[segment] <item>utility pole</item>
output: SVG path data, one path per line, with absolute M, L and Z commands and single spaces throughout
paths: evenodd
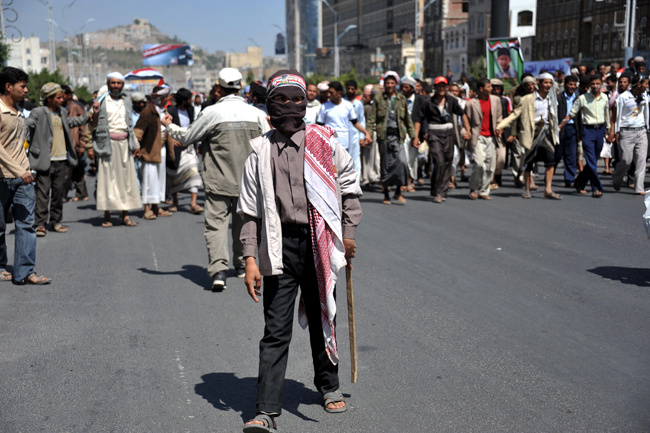
M 510 27 L 509 23 L 510 17 L 509 0 L 492 0 L 491 6 L 489 38 L 506 38 L 510 36 Z
M 635 30 L 636 1 L 637 0 L 627 0 L 626 6 L 625 19 L 625 62 L 623 66 L 626 67 L 628 63 L 629 59 L 633 57 L 634 46 Z

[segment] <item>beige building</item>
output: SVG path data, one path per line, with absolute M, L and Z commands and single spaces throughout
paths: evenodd
M 42 48 L 39 37 L 31 37 L 29 38 L 22 38 L 17 42 L 10 39 L 8 41 L 10 48 L 10 54 L 7 65 L 13 67 L 21 69 L 27 72 L 39 72 L 44 68 L 51 72 L 53 69 L 50 64 L 50 50 L 46 48 Z
M 154 43 L 158 43 L 159 39 L 167 36 L 159 30 L 145 19 L 135 18 L 131 24 L 123 26 L 117 26 L 110 29 L 84 33 L 79 40 L 86 42 L 91 41 L 92 47 L 100 47 L 104 49 L 111 49 L 120 51 L 131 49 L 135 51 L 141 50 L 143 44 Z

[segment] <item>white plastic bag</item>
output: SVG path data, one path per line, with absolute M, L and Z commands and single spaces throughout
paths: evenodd
M 600 154 L 600 158 L 612 158 L 612 143 L 606 142 L 608 141 L 604 140 L 602 149 Z
M 645 231 L 648 236 L 648 239 L 650 239 L 650 190 L 649 190 L 645 192 L 645 212 L 643 215 L 643 223 L 645 226 Z

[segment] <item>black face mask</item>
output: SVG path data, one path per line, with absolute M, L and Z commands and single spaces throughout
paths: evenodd
M 295 86 L 283 86 L 272 91 L 270 98 L 267 101 L 267 110 L 269 114 L 271 125 L 289 138 L 295 133 L 305 128 L 304 118 L 306 113 L 307 100 L 303 91 L 299 88 Z M 275 102 L 273 98 L 278 95 L 283 95 L 289 100 L 285 103 Z M 297 104 L 291 100 L 297 97 L 303 97 L 302 103 Z

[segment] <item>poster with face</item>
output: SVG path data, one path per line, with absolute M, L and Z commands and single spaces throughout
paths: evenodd
M 487 73 L 488 79 L 497 78 L 503 81 L 506 90 L 518 84 L 524 68 L 523 56 L 520 47 L 519 38 L 508 38 L 506 39 L 492 39 L 486 40 Z

